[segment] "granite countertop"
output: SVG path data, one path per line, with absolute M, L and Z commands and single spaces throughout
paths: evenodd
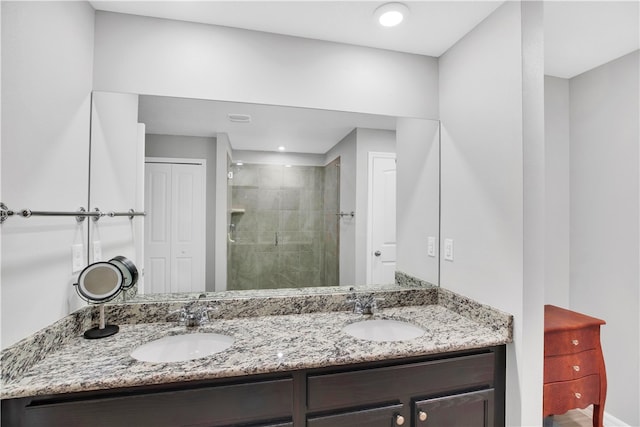
M 303 295 L 296 292 L 237 298 L 231 295 L 221 300 L 196 300 L 203 304 L 218 304 L 209 324 L 189 329 L 174 322 L 166 322 L 167 313 L 184 306 L 185 301 L 145 302 L 119 304 L 107 306 L 107 320 L 120 326 L 120 332 L 105 339 L 89 340 L 82 338 L 82 332 L 96 323 L 97 306 L 85 307 L 2 352 L 2 379 L 0 397 L 4 399 L 46 395 L 261 374 L 419 356 L 487 347 L 509 343 L 512 339 L 512 316 L 442 288 L 427 286 L 401 273 L 395 273 L 400 286 L 379 288 L 368 292 L 384 300 L 383 308 L 370 317 L 348 311 L 344 301 L 354 288 L 341 288 Z M 207 357 L 183 362 L 157 363 L 144 362 L 133 359 L 129 353 L 138 346 L 164 336 L 198 332 L 211 332 L 233 336 L 234 342 L 230 348 Z M 341 329 L 353 321 L 382 318 L 402 320 L 422 327 L 427 332 L 415 339 L 397 342 L 375 342 L 354 338 Z
M 372 342 L 354 338 L 341 331 L 344 324 L 363 319 L 362 315 L 345 312 L 267 316 L 214 321 L 206 326 L 190 329 L 170 323 L 122 325 L 119 334 L 100 340 L 88 340 L 78 337 L 33 366 L 19 380 L 3 386 L 3 398 L 65 393 L 102 389 L 228 377 L 337 365 L 423 355 L 484 347 L 503 344 L 510 340 L 502 331 L 495 331 L 439 305 L 428 305 L 382 309 L 372 318 L 389 318 L 409 321 L 425 329 L 426 333 L 417 339 L 400 342 Z M 211 356 L 186 362 L 158 363 L 140 362 L 128 355 L 132 349 L 141 344 L 168 335 L 191 332 L 214 332 L 234 336 L 235 342 L 229 349 Z

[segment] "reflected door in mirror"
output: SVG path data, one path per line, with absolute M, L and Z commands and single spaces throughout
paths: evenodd
M 145 223 L 145 266 L 147 277 L 145 293 L 201 292 L 205 290 L 205 180 L 205 164 L 158 163 L 146 162 L 145 167 L 145 209 L 147 216 Z

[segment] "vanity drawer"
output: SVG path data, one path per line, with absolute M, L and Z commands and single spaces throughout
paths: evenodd
M 592 327 L 579 329 L 545 333 L 544 354 L 546 356 L 564 355 L 577 353 L 597 348 L 599 337 L 599 326 L 597 327 Z
M 495 359 L 494 353 L 479 354 L 425 362 L 346 372 L 307 376 L 307 406 L 310 411 L 314 411 L 361 405 L 366 405 L 397 400 L 398 396 L 448 392 L 470 388 L 493 387 Z
M 271 426 L 285 425 L 291 418 L 293 410 L 293 379 L 276 380 L 214 386 L 191 389 L 151 393 L 129 394 L 122 396 L 86 398 L 66 401 L 35 401 L 26 407 L 23 426 L 58 426 L 62 427 L 99 426 L 109 427 L 118 426 L 154 427 L 197 426 L 230 426 L 240 422 L 254 425 Z
M 544 406 L 543 410 L 545 414 L 562 414 L 571 409 L 578 408 L 584 408 L 591 404 L 598 403 L 600 397 L 599 393 L 600 383 L 599 375 L 591 375 L 577 380 L 544 384 Z
M 558 356 L 550 356 L 545 358 L 544 365 L 544 383 L 572 380 L 595 374 L 599 374 L 598 353 L 596 350 L 590 350 L 570 355 Z
M 376 427 L 388 427 L 396 424 L 395 420 L 397 416 L 402 414 L 403 404 L 397 404 L 369 409 L 317 417 L 312 417 L 307 420 L 307 427 Z

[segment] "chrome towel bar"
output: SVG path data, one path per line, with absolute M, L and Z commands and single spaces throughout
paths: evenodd
M 126 212 L 102 212 L 97 208 L 91 212 L 86 211 L 83 207 L 78 208 L 78 210 L 71 212 L 47 211 L 33 211 L 29 209 L 24 209 L 17 211 L 10 210 L 4 203 L 0 202 L 0 223 L 2 223 L 8 218 L 12 216 L 20 216 L 27 218 L 34 216 L 75 216 L 77 222 L 82 222 L 87 217 L 92 217 L 96 222 L 103 216 L 115 217 L 120 216 L 127 216 L 131 219 L 136 216 L 144 216 L 146 212 L 137 212 L 132 209 Z

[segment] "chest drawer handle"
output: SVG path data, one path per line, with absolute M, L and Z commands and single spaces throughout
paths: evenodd
M 575 365 L 572 367 L 575 372 L 579 372 L 580 371 L 580 367 L 579 365 Z
M 420 421 L 426 421 L 428 417 L 427 413 L 423 411 L 419 411 L 419 412 L 418 416 Z
M 570 342 L 575 346 L 578 346 L 579 344 L 579 340 L 575 339 Z
M 402 415 L 397 414 L 395 417 L 395 421 L 396 425 L 400 426 L 404 425 L 405 419 Z
M 575 393 L 574 394 L 577 399 L 580 399 L 582 397 L 581 393 L 577 392 Z

